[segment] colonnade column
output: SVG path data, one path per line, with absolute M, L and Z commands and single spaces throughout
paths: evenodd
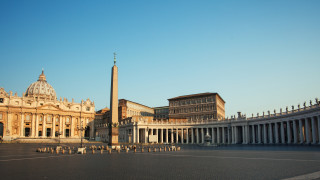
M 186 128 L 186 144 L 189 144 L 189 128 Z
M 249 125 L 245 125 L 246 131 L 246 144 L 249 144 L 250 142 L 250 137 L 249 133 L 250 133 L 249 129 Z
M 227 138 L 227 143 L 230 144 L 232 143 L 232 138 L 233 140 L 232 135 L 230 137 L 230 129 L 231 128 L 227 127 L 227 136 L 228 140 Z
M 194 128 L 191 128 L 191 144 L 194 144 Z
M 163 143 L 163 132 L 164 134 L 163 129 L 162 127 L 160 131 L 161 135 L 160 134 L 161 141 L 159 142 Z
M 292 136 L 291 129 L 290 121 L 287 121 L 287 132 L 288 142 L 286 143 L 290 144 L 292 140 Z
M 316 135 L 315 120 L 316 120 L 315 117 L 311 117 L 312 132 L 312 143 L 315 144 L 316 144 Z
M 306 139 L 306 143 L 309 144 L 310 142 L 310 127 L 308 118 L 305 118 L 305 129 Z
M 225 135 L 225 127 L 220 128 L 222 129 L 222 143 L 225 144 L 226 143 L 225 138 L 226 140 Z
M 168 134 L 169 129 L 167 127 L 166 129 L 166 143 L 168 143 L 168 138 L 169 132 Z
M 264 144 L 268 143 L 267 142 L 267 131 L 266 124 L 263 124 L 264 136 Z
M 297 129 L 296 122 L 297 121 L 293 120 L 293 131 L 294 143 L 297 144 L 298 143 L 297 138 Z
M 237 144 L 238 142 L 238 138 L 239 140 L 238 135 L 238 129 L 236 125 L 234 128 L 234 143 Z
M 273 144 L 273 138 L 272 127 L 272 123 L 269 123 L 269 143 L 272 144 Z
M 137 124 L 136 129 L 137 129 L 136 132 L 137 130 L 136 137 L 136 142 L 139 143 L 140 143 L 139 140 L 140 140 L 139 135 L 140 137 L 139 132 L 139 128 Z
M 259 123 L 257 127 L 258 127 L 258 143 L 261 144 L 261 128 Z
M 245 134 L 245 126 L 242 126 L 242 144 L 245 144 L 245 139 L 246 141 Z
M 33 115 L 35 116 L 35 132 L 34 137 L 38 137 L 38 129 L 39 125 L 38 118 L 38 114 Z
M 158 134 L 159 129 L 157 127 L 156 130 L 156 134 L 157 138 L 156 143 L 159 143 L 159 132 Z
M 178 136 L 179 130 L 180 129 L 176 128 L 176 143 L 178 143 Z
M 215 131 L 213 127 L 212 128 L 212 144 L 215 144 Z
M 250 126 L 253 128 L 251 128 L 252 130 L 252 143 L 255 144 L 256 142 L 255 129 L 255 125 Z
M 318 144 L 320 144 L 320 114 L 318 117 L 317 115 L 318 129 Z
M 300 139 L 300 143 L 303 143 L 304 141 L 304 139 L 302 127 L 302 121 L 303 120 L 299 119 L 299 129 Z
M 230 143 L 235 144 L 234 141 L 234 136 L 235 136 L 234 132 L 234 128 L 235 127 L 231 126 L 231 132 L 232 142 Z
M 275 126 L 275 143 L 278 144 L 279 142 L 279 137 L 278 128 L 278 124 L 276 121 Z
M 184 142 L 184 128 L 181 128 L 181 144 L 185 143 Z
M 284 129 L 284 124 L 282 121 L 280 126 L 281 136 L 281 143 L 284 144 L 285 142 Z
M 199 144 L 199 130 L 200 129 L 196 128 L 196 143 Z
M 171 142 L 172 144 L 174 140 L 173 135 L 173 127 L 171 130 Z
M 221 128 L 217 127 L 217 144 L 220 144 L 220 129 Z
M 201 131 L 201 143 L 204 143 L 204 128 L 202 126 Z

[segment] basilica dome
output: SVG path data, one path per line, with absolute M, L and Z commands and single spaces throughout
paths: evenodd
M 27 97 L 33 97 L 41 99 L 52 99 L 52 100 L 56 99 L 56 93 L 54 89 L 46 80 L 46 75 L 45 77 L 44 72 L 43 70 L 41 74 L 39 77 L 38 81 L 35 82 L 30 85 L 27 89 L 25 95 Z

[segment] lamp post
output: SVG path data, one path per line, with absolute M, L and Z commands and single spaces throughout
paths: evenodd
M 77 126 L 77 128 L 80 132 L 81 142 L 81 149 L 83 146 L 83 140 L 82 135 L 82 131 L 86 129 L 84 127 L 83 129 L 82 123 L 83 125 L 83 121 L 81 121 L 80 128 L 78 124 Z

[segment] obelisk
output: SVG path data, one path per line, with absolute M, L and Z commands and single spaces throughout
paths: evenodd
M 118 68 L 116 65 L 116 53 L 114 53 L 114 66 L 112 67 L 111 84 L 111 89 L 110 106 L 110 110 L 111 114 L 110 121 L 111 126 L 109 129 L 109 134 L 110 139 L 109 141 L 111 147 L 112 145 L 112 148 L 115 148 L 119 146 L 118 140 L 119 130 L 118 124 L 119 126 L 118 119 Z

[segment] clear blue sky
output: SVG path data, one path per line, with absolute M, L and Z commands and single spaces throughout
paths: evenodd
M 123 1 L 79 1 L 39 0 L 21 1 L 1 0 L 0 5 L 0 58 L 1 62 L 0 85 L 7 91 L 19 92 L 20 97 L 31 83 L 37 80 L 42 68 L 44 68 L 47 80 L 55 89 L 58 97 L 74 98 L 78 102 L 88 97 L 96 103 L 96 110 L 109 106 L 111 71 L 113 63 L 113 52 L 117 51 L 117 64 L 119 68 L 119 97 L 141 103 L 151 107 L 168 105 L 168 98 L 189 94 L 207 92 L 218 92 L 226 102 L 226 116 L 234 115 L 238 110 L 249 115 L 264 111 L 283 108 L 319 97 L 320 87 L 319 79 L 320 55 L 320 1 L 316 0 L 301 1 L 291 0 L 243 1 L 189 1 L 185 0 Z

